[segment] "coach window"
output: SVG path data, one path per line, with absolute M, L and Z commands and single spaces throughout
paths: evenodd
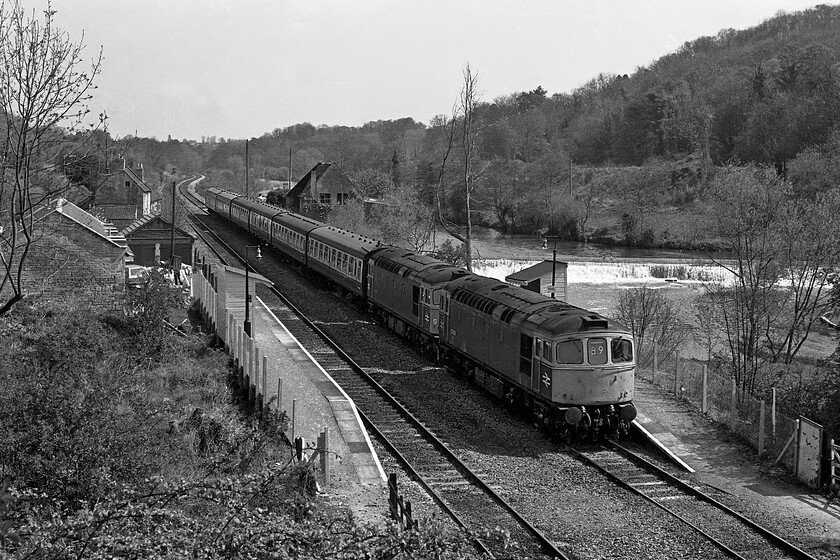
M 606 339 L 602 338 L 590 338 L 588 341 L 588 360 L 590 365 L 601 365 L 607 363 L 607 350 Z
M 581 340 L 569 340 L 560 342 L 557 345 L 557 357 L 556 361 L 561 364 L 583 364 L 583 345 Z

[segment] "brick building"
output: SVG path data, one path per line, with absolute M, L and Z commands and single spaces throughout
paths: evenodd
M 45 294 L 53 297 L 81 301 L 97 310 L 121 309 L 124 301 L 125 277 L 125 268 L 128 246 L 125 239 L 112 224 L 104 223 L 75 205 L 63 199 L 59 199 L 36 212 L 35 234 L 23 271 L 23 288 L 26 295 Z
M 351 199 L 361 196 L 355 185 L 335 163 L 322 162 L 315 165 L 288 193 L 285 198 L 285 207 L 295 212 L 323 221 L 334 207 L 347 204 Z

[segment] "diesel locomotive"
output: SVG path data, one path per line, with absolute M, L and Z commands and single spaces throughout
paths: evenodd
M 635 368 L 634 340 L 629 329 L 596 313 L 497 280 L 477 275 L 443 262 L 302 216 L 278 207 L 215 187 L 205 190 L 205 203 L 210 211 L 258 237 L 309 272 L 314 272 L 360 300 L 377 320 L 437 357 L 451 368 L 473 379 L 475 383 L 514 407 L 526 410 L 552 433 L 568 440 L 584 437 L 618 436 L 626 432 L 637 411 L 633 405 Z

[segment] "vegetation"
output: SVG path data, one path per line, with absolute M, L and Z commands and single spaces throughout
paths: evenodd
M 66 191 L 70 181 L 58 172 L 67 158 L 83 158 L 87 145 L 83 138 L 74 138 L 74 134 L 82 128 L 88 112 L 85 104 L 100 68 L 101 54 L 93 60 L 87 69 L 83 68 L 81 57 L 85 45 L 73 41 L 53 25 L 54 11 L 46 10 L 43 21 L 27 15 L 17 1 L 8 4 L 3 0 L 0 4 L 0 111 L 0 161 L 3 171 L 0 175 L 0 290 L 0 316 L 25 296 L 26 289 L 23 271 L 31 245 L 42 235 L 34 216 L 38 207 Z
M 424 520 L 420 530 L 403 533 L 394 524 L 372 527 L 359 525 L 348 512 L 320 502 L 312 491 L 312 467 L 296 463 L 282 433 L 289 422 L 284 412 L 252 416 L 238 407 L 228 380 L 227 357 L 208 346 L 207 336 L 174 337 L 159 328 L 159 318 L 166 315 L 181 295 L 161 277 L 153 274 L 133 298 L 135 314 L 98 316 L 69 304 L 28 298 L 0 320 L 0 335 L 6 343 L 0 350 L 0 379 L 6 389 L 0 397 L 0 469 L 4 482 L 0 490 L 0 554 L 23 558 L 197 557 L 204 558 L 322 558 L 336 555 L 346 558 L 477 558 L 467 540 L 431 520 Z

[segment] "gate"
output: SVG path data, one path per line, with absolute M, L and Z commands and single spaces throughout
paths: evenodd
M 818 487 L 820 479 L 820 468 L 821 446 L 822 426 L 804 417 L 800 417 L 799 428 L 799 435 L 797 445 L 797 450 L 796 473 L 799 479 L 812 487 Z

